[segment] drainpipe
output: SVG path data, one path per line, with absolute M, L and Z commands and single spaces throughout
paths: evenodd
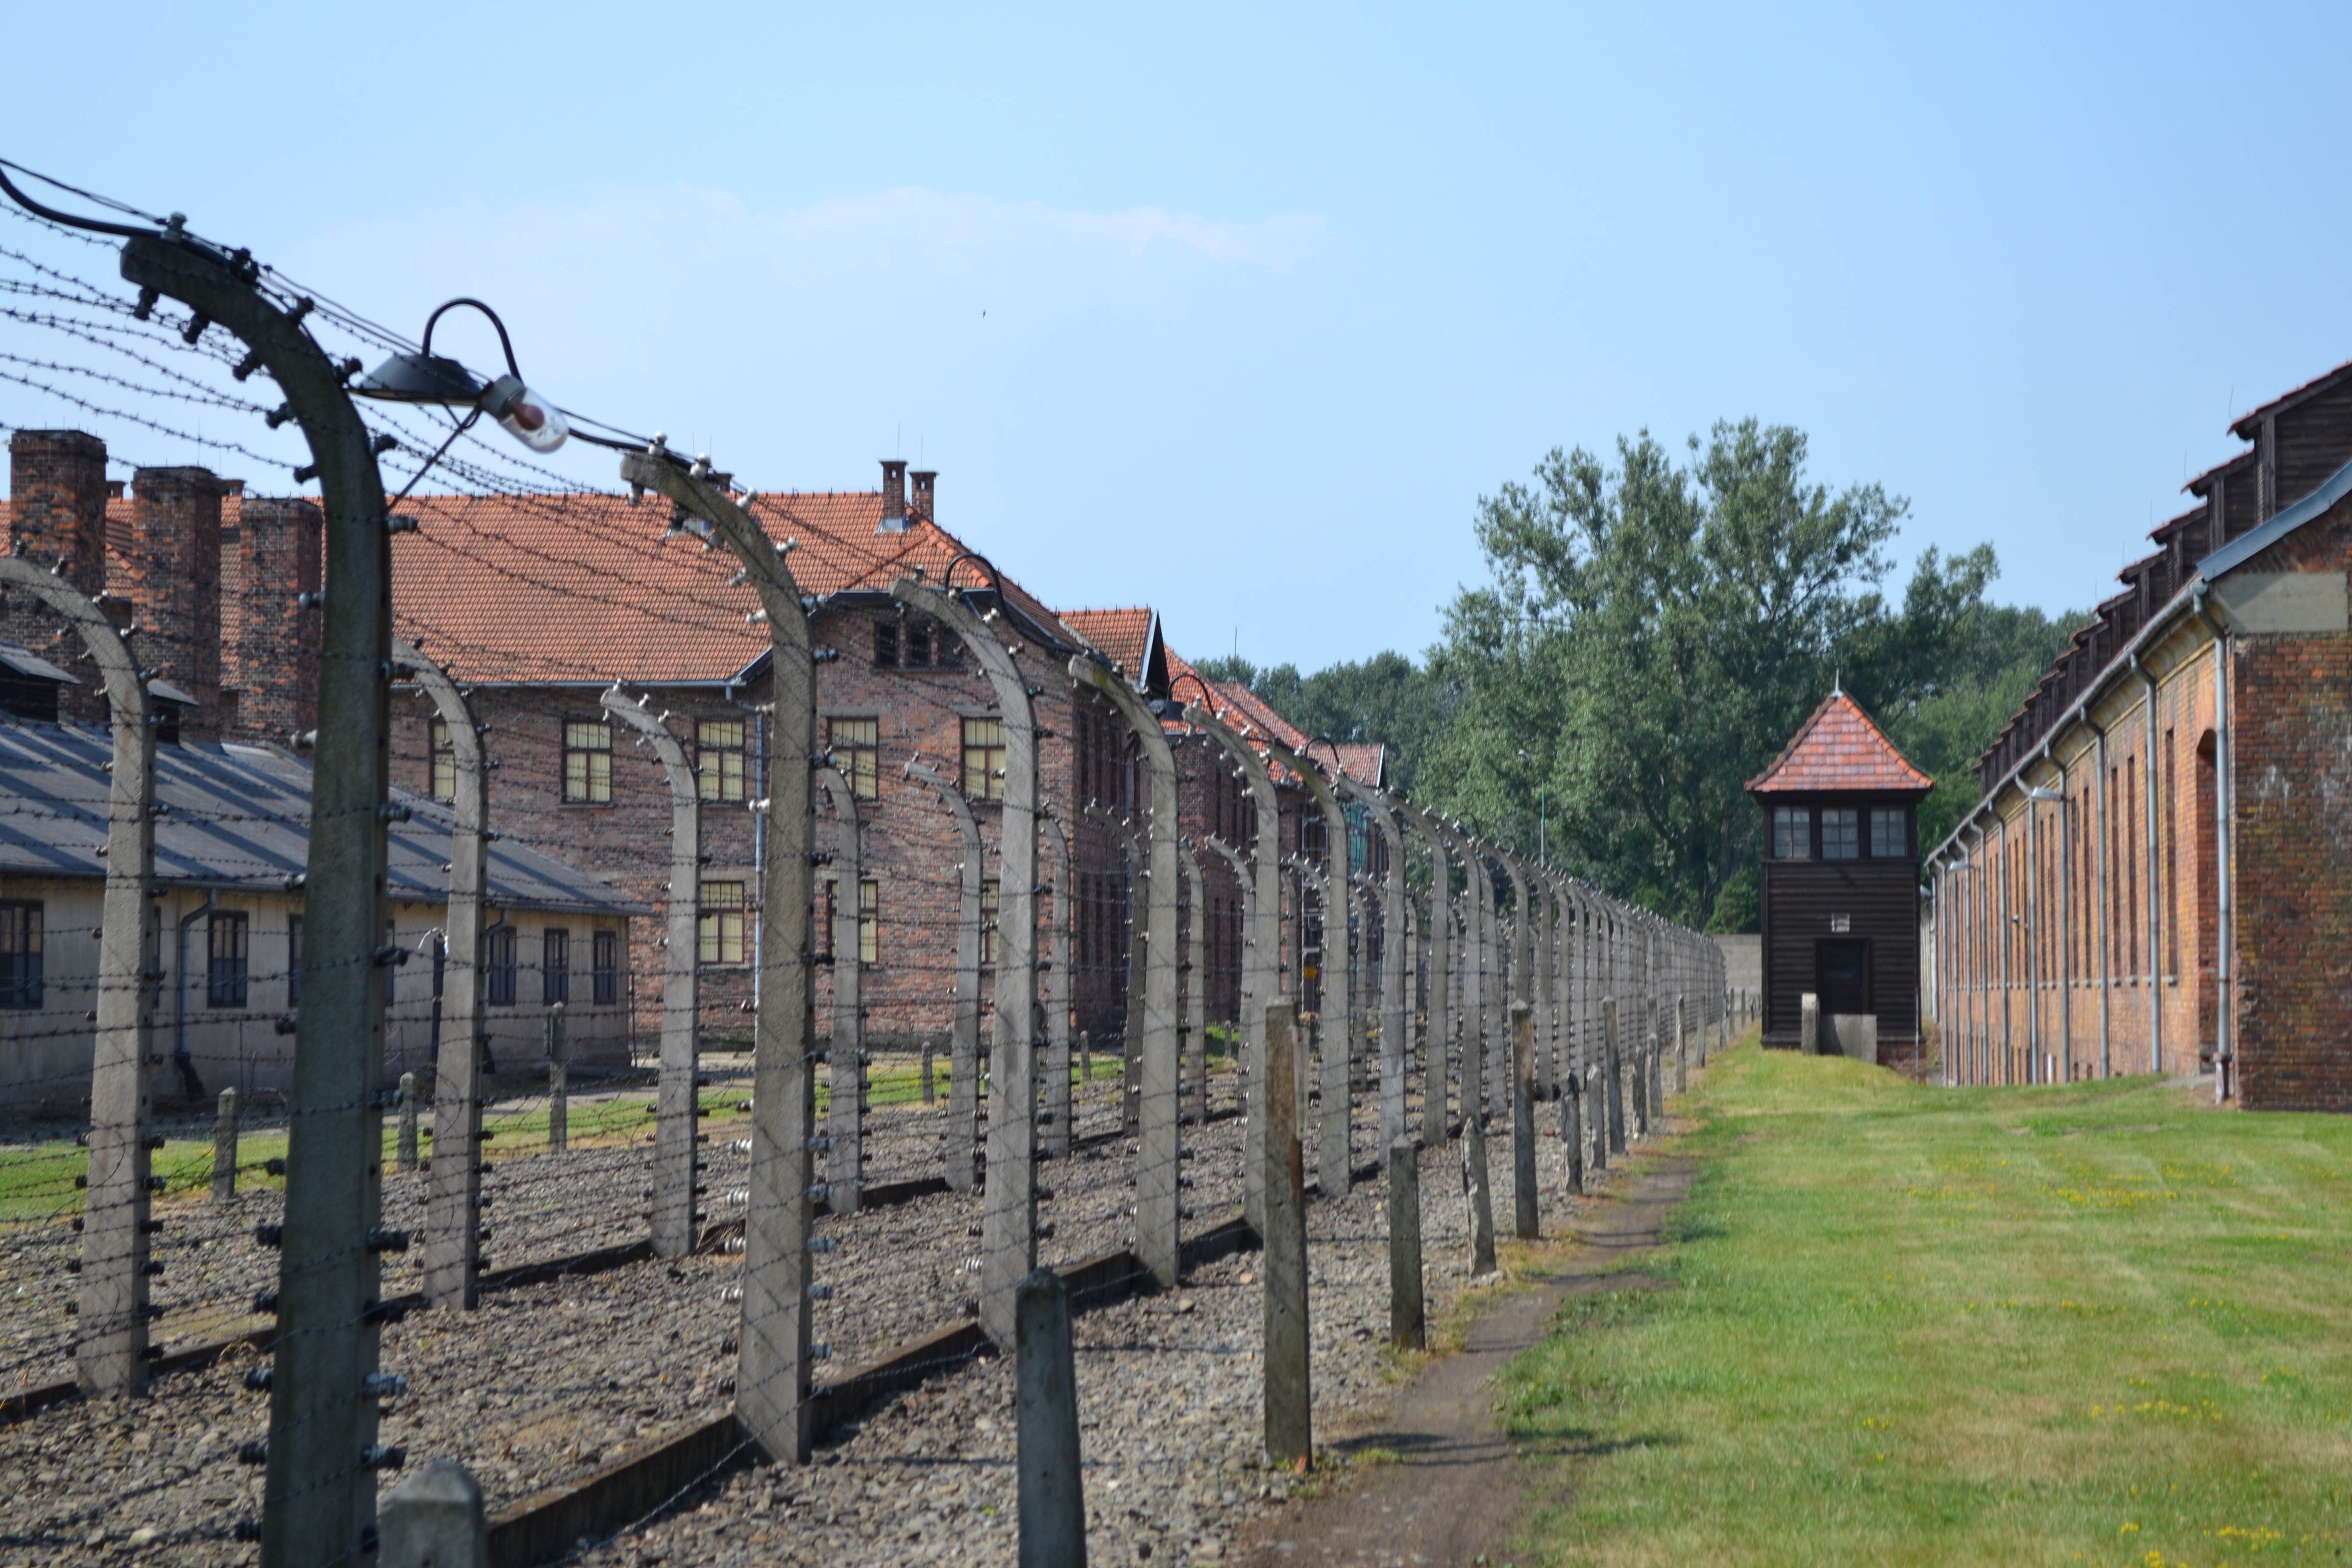
M 2094 937 L 2098 952 L 2099 1036 L 2102 1079 L 2113 1077 L 2110 1027 L 2110 976 L 2108 952 L 2111 933 L 2106 930 L 2110 871 L 2106 855 L 2107 826 L 2105 819 L 2105 782 L 2107 777 L 2106 730 L 2085 713 L 2084 721 L 2096 738 L 2095 787 L 2092 792 L 2095 806 L 2095 838 L 2096 907 Z
M 1997 861 L 1999 882 L 1996 921 L 2001 1006 L 2000 1037 L 2001 1050 L 2000 1069 L 1998 1080 L 2005 1085 L 2013 1084 L 2015 1066 L 2011 1036 L 2012 1017 L 2011 961 L 2013 945 L 2010 927 L 2017 922 L 2013 912 L 2007 838 L 2010 826 L 1995 809 L 1995 824 L 2000 829 L 2001 847 Z
M 2147 714 L 2142 749 L 2145 756 L 2144 832 L 2147 873 L 2147 984 L 2148 988 L 2150 1073 L 2161 1073 L 2161 1018 L 2162 991 L 2158 959 L 2159 880 L 2158 873 L 2158 801 L 2159 791 L 2155 737 L 2157 679 L 2135 653 L 2129 666 L 2145 684 Z M 2214 629 L 2218 650 L 2222 634 L 2203 610 L 2203 585 L 2195 590 L 2194 612 Z M 2222 732 L 2220 723 L 2220 669 L 2217 664 L 2217 763 Z M 2217 1047 L 2217 1079 L 2223 1076 L 2221 1047 Z M 2226 1041 L 2226 1026 L 2220 1036 Z
M 2071 901 L 2067 895 L 2067 874 L 2071 859 L 2065 805 L 2069 779 L 2068 768 L 2055 762 L 2053 742 L 2044 742 L 2041 761 L 2057 774 L 2057 790 L 2029 790 L 2029 797 L 2058 805 L 2057 876 L 2053 879 L 2059 907 L 2060 957 L 2056 968 L 2055 986 L 2060 1005 L 2058 1068 L 2056 1082 L 2066 1083 L 2072 1079 L 2071 985 Z M 2038 864 L 2034 879 L 2037 896 L 2043 878 Z M 2037 911 L 2036 938 L 2038 946 L 2039 929 Z
M 2216 1103 L 2228 1100 L 2234 1051 L 2232 964 L 2234 893 L 2231 860 L 2231 741 L 2229 721 L 2226 628 L 2207 610 L 2206 602 L 2210 584 L 2200 584 L 2193 590 L 2192 611 L 2211 630 L 2214 639 L 2214 718 L 2215 721 L 2217 940 Z
M 187 1040 L 187 958 L 188 932 L 194 922 L 211 913 L 217 906 L 218 891 L 215 889 L 208 891 L 205 901 L 178 922 L 175 1002 L 175 1047 L 173 1061 L 191 1099 L 202 1100 L 204 1093 L 202 1082 L 194 1068 Z

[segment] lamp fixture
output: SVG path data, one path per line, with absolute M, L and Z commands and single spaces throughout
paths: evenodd
M 562 411 L 530 389 L 520 377 L 507 330 L 495 311 L 480 300 L 460 297 L 443 303 L 428 316 L 418 353 L 394 354 L 352 384 L 354 395 L 381 400 L 468 407 L 488 416 L 535 453 L 551 453 L 563 445 L 571 431 Z M 432 353 L 433 326 L 446 311 L 461 305 L 471 307 L 488 317 L 499 334 L 509 371 L 485 383 L 455 359 Z

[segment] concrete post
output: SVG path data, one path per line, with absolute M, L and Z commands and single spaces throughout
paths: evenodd
M 1183 1121 L 1202 1121 L 1207 1113 L 1207 1038 L 1204 997 L 1205 965 L 1203 954 L 1206 898 L 1198 855 L 1189 839 L 1179 843 L 1179 854 L 1190 895 L 1186 910 L 1184 959 L 1181 964 L 1183 1005 L 1179 1026 L 1181 1060 L 1180 1113 Z
M 1483 1113 L 1475 1106 L 1465 1119 L 1465 1173 L 1471 1212 L 1474 1276 L 1491 1274 L 1496 1269 L 1490 1173 Z
M 831 933 L 833 1015 L 828 1043 L 829 1092 L 825 1135 L 830 1144 L 825 1163 L 828 1206 L 835 1215 L 854 1215 L 859 1206 L 864 1179 L 862 1132 L 866 1097 L 865 1032 L 862 996 L 862 836 L 855 791 L 836 765 L 817 767 L 814 779 L 828 801 L 834 816 L 835 916 Z
M 433 1306 L 471 1310 L 478 1302 L 479 1268 L 481 1074 L 486 1026 L 483 942 L 488 850 L 488 783 L 481 733 L 467 700 L 445 669 L 406 643 L 394 642 L 394 659 L 407 666 L 447 731 L 452 757 L 453 815 L 445 940 L 449 961 L 444 969 L 434 1084 L 434 1149 L 426 1200 L 424 1294 Z
M 1266 1224 L 1263 1236 L 1265 1370 L 1264 1439 L 1267 1459 L 1277 1466 L 1304 1465 L 1311 1460 L 1312 1442 L 1309 1326 L 1305 1230 L 1303 1148 L 1297 1132 L 1296 1066 L 1298 1043 L 1296 1005 L 1287 1001 L 1269 1005 L 1265 1020 L 1265 1086 L 1268 1132 L 1265 1155 Z
M 163 234 L 127 241 L 121 268 L 126 281 L 174 299 L 242 339 L 286 397 L 310 449 L 325 516 L 324 618 L 318 667 L 320 730 L 311 782 L 303 980 L 290 1094 L 287 1188 L 272 1373 L 261 1560 L 264 1568 L 305 1568 L 357 1555 L 374 1523 L 376 1482 L 363 1458 L 376 1440 L 378 1403 L 363 1387 L 378 1365 L 380 1255 L 363 1243 L 381 1215 L 386 863 L 391 647 L 390 531 L 372 438 L 344 388 L 345 376 L 297 321 L 254 288 L 251 264 Z M 119 1049 L 138 1040 L 140 986 L 115 993 L 100 980 L 92 1170 L 146 1182 L 143 1131 L 123 1150 L 114 1132 L 142 1121 L 144 1051 L 134 1047 L 123 1063 L 143 1086 L 118 1106 L 107 1075 Z M 84 1381 L 128 1391 L 135 1378 L 97 1376 L 110 1358 L 139 1351 L 85 1268 Z M 116 876 L 126 855 L 143 867 L 152 852 L 111 837 L 102 966 L 116 975 L 134 973 L 115 960 L 143 946 L 145 907 L 116 906 Z M 114 795 L 122 802 L 126 771 L 146 787 L 148 753 L 118 726 Z M 102 1280 L 111 1273 L 114 1212 L 99 1210 L 109 1228 L 84 1234 Z M 116 694 L 108 669 L 117 726 L 145 714 Z M 119 1223 L 143 1233 L 144 1205 L 121 1208 Z M 121 1302 L 144 1318 L 143 1299 Z
M 1387 847 L 1385 873 L 1380 883 L 1382 943 L 1379 978 L 1380 1046 L 1379 1149 L 1386 1155 L 1405 1132 L 1409 1025 L 1407 997 L 1410 914 L 1405 888 L 1404 845 L 1396 811 L 1386 795 L 1361 782 L 1341 774 L 1341 786 L 1365 807 Z
M 1650 1135 L 1651 1113 L 1650 1095 L 1651 1071 L 1650 1062 L 1656 1045 L 1657 1017 L 1645 991 L 1634 998 L 1635 1023 L 1630 1059 L 1632 1129 L 1633 1136 L 1643 1139 Z
M 1576 1069 L 1571 1067 L 1563 1081 L 1563 1092 L 1559 1095 L 1560 1116 L 1560 1136 L 1565 1147 L 1567 1192 L 1575 1196 L 1585 1193 L 1583 1119 L 1581 1115 L 1581 1088 Z
M 1004 783 L 998 847 L 999 893 L 991 1071 L 992 1106 L 987 1141 L 987 1181 L 983 1210 L 982 1327 L 1001 1348 L 1017 1336 L 1015 1295 L 1035 1263 L 1035 1163 L 1037 1148 L 1037 1012 L 1036 914 L 1039 787 L 1035 720 L 1029 687 L 1007 642 L 1001 588 L 984 595 L 908 578 L 892 584 L 892 595 L 953 627 L 986 675 L 1002 717 L 1005 745 Z
M 1515 1192 L 1515 1235 L 1521 1240 L 1536 1239 L 1539 1229 L 1537 1172 L 1537 1142 L 1534 1103 L 1534 1066 L 1533 1006 L 1528 1001 L 1514 1001 L 1511 1009 L 1513 1056 L 1513 1119 Z
M 403 1072 L 399 1083 L 399 1116 L 396 1146 L 396 1169 L 403 1173 L 413 1173 L 418 1167 L 418 1117 L 415 1076 L 413 1072 Z
M 1261 749 L 1197 702 L 1184 710 L 1184 721 L 1221 745 L 1250 795 L 1256 837 L 1251 849 L 1253 875 L 1245 886 L 1244 963 L 1242 976 L 1241 1069 L 1244 1076 L 1244 1211 L 1246 1221 L 1262 1231 L 1265 1223 L 1264 1185 L 1266 1116 L 1262 1026 L 1267 1006 L 1288 991 L 1280 965 L 1280 802 Z
M 735 554 L 759 597 L 771 631 L 775 741 L 765 813 L 759 944 L 760 964 L 750 1187 L 735 1400 L 736 1416 L 746 1435 L 778 1462 L 807 1463 L 811 1443 L 810 1255 L 814 1081 L 811 926 L 814 822 L 811 763 L 815 754 L 814 659 L 800 589 L 785 563 L 790 542 L 773 542 L 747 510 L 711 479 L 707 460 L 687 468 L 657 443 L 647 454 L 625 454 L 621 474 L 633 489 L 652 488 L 710 524 L 713 535 Z
M 1601 999 L 1603 1047 L 1602 1072 L 1607 1135 L 1605 1141 L 1608 1154 L 1623 1154 L 1626 1151 L 1626 1133 L 1622 1098 L 1622 1071 L 1618 1012 L 1618 998 L 1612 994 Z M 1596 1151 L 1596 1164 L 1606 1164 Z
M 1269 739 L 1267 752 L 1288 769 L 1311 797 L 1325 824 L 1326 857 L 1317 885 L 1324 920 L 1321 1075 L 1318 1131 L 1318 1178 L 1322 1195 L 1329 1200 L 1347 1196 L 1351 1182 L 1349 1136 L 1351 1107 L 1350 1063 L 1360 1053 L 1355 1019 L 1348 1004 L 1351 994 L 1349 943 L 1349 830 L 1343 807 L 1324 772 L 1305 756 Z M 1302 865 L 1302 885 L 1314 872 Z
M 1051 932 L 1054 941 L 1048 984 L 1046 1042 L 1044 1069 L 1044 1148 L 1048 1158 L 1067 1158 L 1071 1149 L 1072 1092 L 1071 999 L 1074 957 L 1075 884 L 1072 872 L 1067 829 L 1060 820 L 1040 813 L 1041 830 L 1050 847 L 1053 866 Z
M 1493 1002 L 1499 977 L 1494 973 L 1494 890 L 1482 851 L 1474 840 L 1467 842 L 1465 857 L 1469 879 L 1465 932 L 1469 951 L 1465 971 L 1463 1072 L 1463 1110 L 1465 1123 L 1475 1116 L 1502 1114 L 1502 1077 L 1493 1026 Z
M 1430 812 L 1408 806 L 1402 814 L 1422 837 L 1430 859 L 1431 876 L 1428 912 L 1430 941 L 1426 983 L 1426 1035 L 1424 1047 L 1422 1146 L 1432 1147 L 1447 1138 L 1447 1043 L 1452 1034 L 1452 976 L 1451 930 L 1447 906 L 1450 900 L 1450 872 L 1444 838 Z
M 644 697 L 629 701 L 617 684 L 603 695 L 602 707 L 653 748 L 668 784 L 672 811 L 669 829 L 670 873 L 667 888 L 662 1002 L 650 1231 L 656 1255 L 667 1259 L 690 1254 L 698 1237 L 694 1192 L 698 1179 L 698 979 L 700 855 L 700 782 L 663 714 L 656 715 Z
M 1083 1568 L 1087 1562 L 1087 1531 L 1073 1343 L 1066 1286 L 1052 1269 L 1037 1268 L 1017 1284 L 1014 1305 L 1018 1563 L 1021 1568 Z
M 1150 865 L 1148 853 L 1131 820 L 1099 802 L 1089 801 L 1084 808 L 1087 818 L 1109 833 L 1120 847 L 1129 871 L 1130 889 L 1125 993 L 1127 1003 L 1120 1037 L 1121 1079 L 1119 1087 L 1120 1129 L 1122 1136 L 1136 1136 L 1140 1123 L 1140 1019 L 1143 996 L 1149 975 L 1149 931 Z M 1139 923 L 1133 910 L 1139 897 L 1146 903 L 1146 919 Z
M 568 1151 L 568 1070 L 563 1002 L 550 1004 L 545 1023 L 545 1049 L 549 1079 L 549 1152 L 555 1154 Z
M 936 1102 L 934 1061 L 935 1048 L 933 1042 L 926 1039 L 921 1055 L 921 1102 L 928 1107 Z
M 1534 885 L 1541 916 L 1536 963 L 1536 981 L 1538 1017 L 1536 1059 L 1537 1091 L 1539 1099 L 1557 1095 L 1559 1078 L 1562 1010 L 1559 1004 L 1559 973 L 1558 961 L 1559 903 L 1556 890 L 1539 872 Z
M 1402 1136 L 1389 1144 L 1387 1163 L 1391 1279 L 1391 1344 L 1397 1349 L 1421 1350 L 1426 1344 L 1417 1149 L 1412 1140 Z
M 1175 765 L 1160 718 L 1126 678 L 1090 656 L 1074 656 L 1069 668 L 1074 681 L 1105 698 L 1121 713 L 1138 740 L 1150 782 L 1145 984 L 1143 989 L 1137 1220 L 1137 1258 L 1158 1287 L 1172 1289 L 1179 1282 L 1181 1253 L 1179 1068 L 1176 1025 L 1177 988 L 1178 806 Z M 1127 1068 L 1135 1069 L 1137 1037 L 1130 1007 Z
M 147 693 L 125 638 L 95 604 L 73 589 L 62 574 L 65 563 L 0 556 L 0 584 L 27 595 L 70 625 L 101 670 L 112 713 L 107 876 L 102 905 L 86 1198 L 83 1211 L 77 1374 L 82 1388 L 96 1394 L 134 1394 L 143 1388 L 149 1358 L 150 1149 L 152 1019 L 142 973 L 157 965 L 149 939 L 147 911 L 153 896 L 153 737 Z
M 377 1568 L 492 1568 L 483 1498 L 478 1482 L 460 1462 L 440 1458 L 404 1480 L 386 1496 L 383 1503 Z
M 1092 1083 L 1094 1077 L 1094 1067 L 1089 1031 L 1079 1031 L 1078 1035 L 1081 1060 L 1081 1080 L 1085 1083 Z
M 960 890 L 957 929 L 945 1160 L 945 1175 L 951 1190 L 967 1193 L 974 1188 L 979 1110 L 979 1026 L 982 847 L 975 818 L 957 783 L 919 762 L 909 760 L 905 774 L 929 785 L 954 819 L 961 837 Z
M 237 1092 L 233 1087 L 221 1091 L 217 1103 L 211 1188 L 211 1199 L 217 1203 L 226 1202 L 235 1195 L 236 1181 L 239 1132 Z
M 1690 1031 L 1688 1027 L 1686 995 L 1677 993 L 1674 1002 L 1675 1037 L 1675 1093 L 1686 1093 L 1689 1061 Z
M 1652 1002 L 1652 1026 L 1649 1056 L 1648 1109 L 1651 1120 L 1662 1133 L 1664 1121 L 1664 1064 L 1666 1049 L 1664 1035 L 1667 1016 L 1661 998 Z
M 1819 1055 L 1821 1047 L 1820 1028 L 1820 1011 L 1817 993 L 1804 992 L 1801 998 L 1801 1052 L 1809 1056 Z

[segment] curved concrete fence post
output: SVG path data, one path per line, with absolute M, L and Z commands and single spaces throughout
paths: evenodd
M 1040 810 L 1041 833 L 1050 845 L 1053 868 L 1052 934 L 1054 946 L 1048 972 L 1047 1028 L 1042 1075 L 1044 1092 L 1044 1147 L 1048 1158 L 1067 1158 L 1071 1147 L 1072 1083 L 1071 994 L 1074 943 L 1074 894 L 1068 832 L 1063 821 Z
M 832 865 L 835 888 L 833 928 L 828 936 L 832 955 L 832 1022 L 828 1043 L 829 1091 L 825 1184 L 830 1211 L 841 1216 L 856 1213 L 860 1205 L 864 1178 L 862 1136 L 867 1082 L 862 994 L 863 968 L 862 836 L 855 791 L 835 763 L 817 768 L 814 776 L 831 808 L 835 825 Z
M 953 819 L 960 834 L 959 897 L 955 947 L 948 1121 L 945 1136 L 946 1178 L 952 1191 L 968 1192 L 974 1186 L 979 1106 L 979 1042 L 982 871 L 982 847 L 975 818 L 959 784 L 920 762 L 909 760 L 905 775 L 929 785 Z
M 1323 1198 L 1345 1198 L 1350 1188 L 1351 1063 L 1358 1054 L 1354 1017 L 1349 1004 L 1352 992 L 1348 938 L 1349 896 L 1348 824 L 1337 794 L 1322 771 L 1303 755 L 1269 741 L 1268 751 L 1297 775 L 1321 812 L 1326 834 L 1326 857 L 1318 880 L 1324 921 L 1320 1088 L 1318 1131 L 1318 1179 Z M 1312 874 L 1302 865 L 1302 879 Z
M 660 1054 L 656 1092 L 652 1239 L 656 1256 L 674 1258 L 691 1253 L 697 1237 L 698 1016 L 698 927 L 700 876 L 699 782 L 665 714 L 653 713 L 645 696 L 631 700 L 617 683 L 604 694 L 602 707 L 654 750 L 671 792 L 670 876 L 667 890 Z M 460 951 L 456 931 L 453 890 L 452 950 Z M 478 928 L 473 939 L 473 951 L 479 948 Z
M 1240 731 L 1223 721 L 1223 717 L 1195 702 L 1184 710 L 1183 721 L 1216 742 L 1234 765 L 1250 795 L 1256 837 L 1250 850 L 1253 873 L 1246 887 L 1244 954 L 1241 1014 L 1244 1119 L 1244 1218 L 1253 1228 L 1264 1235 L 1266 1107 L 1263 1047 L 1267 1008 L 1289 989 L 1281 966 L 1281 897 L 1280 804 L 1265 755 Z
M 635 496 L 650 488 L 709 525 L 712 537 L 738 558 L 770 629 L 776 745 L 764 809 L 751 1154 L 734 1409 L 746 1435 L 777 1461 L 804 1465 L 811 1456 L 811 1251 L 814 1107 L 812 912 L 815 739 L 814 661 L 803 598 L 785 560 L 794 542 L 772 540 L 751 513 L 754 496 L 738 503 L 712 474 L 707 458 L 687 465 L 656 439 L 647 452 L 624 454 L 620 473 Z
M 100 670 L 111 710 L 112 751 L 91 1086 L 87 1185 L 82 1217 L 77 1379 L 91 1394 L 133 1394 L 144 1387 L 148 1363 L 152 1084 L 148 1067 L 152 1024 L 141 975 L 152 968 L 147 912 L 153 897 L 154 740 L 148 694 L 126 639 L 100 608 L 58 574 L 26 556 L 0 556 L 0 586 L 35 599 L 72 626 Z
M 1000 588 L 984 608 L 974 606 L 981 592 L 952 588 L 953 563 L 948 585 L 936 586 L 908 577 L 892 584 L 892 595 L 953 627 L 989 680 L 1003 723 L 1006 757 L 999 844 L 999 899 L 991 1073 L 992 1110 L 988 1124 L 982 1314 L 982 1328 L 1001 1349 L 1014 1344 L 1017 1289 L 1034 1268 L 1037 1099 L 1036 915 L 1039 784 L 1033 696 L 1016 663 L 1019 647 L 1006 642 Z
M 1145 1271 L 1164 1289 L 1178 1284 L 1181 1266 L 1179 1184 L 1180 1144 L 1176 1016 L 1176 930 L 1178 819 L 1175 767 L 1160 715 L 1124 677 L 1090 656 L 1078 655 L 1069 662 L 1072 680 L 1111 701 L 1138 738 L 1150 781 L 1145 984 L 1142 996 L 1140 1136 L 1139 1141 L 1137 1258 Z M 1134 1031 L 1129 1027 L 1129 1067 L 1134 1066 Z

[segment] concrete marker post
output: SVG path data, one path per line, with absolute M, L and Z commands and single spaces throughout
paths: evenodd
M 1801 1015 L 1800 1045 L 1802 1055 L 1814 1056 L 1821 1054 L 1821 1018 L 1818 995 L 1811 991 L 1801 994 Z
M 1496 1265 L 1490 1173 L 1484 1115 L 1475 1106 L 1465 1116 L 1464 1165 L 1472 1219 L 1473 1276 L 1494 1274 Z
M 1265 1184 L 1266 1218 L 1263 1239 L 1265 1362 L 1264 1437 L 1267 1459 L 1277 1466 L 1303 1466 L 1312 1460 L 1310 1349 L 1304 1200 L 1304 1151 L 1297 1131 L 1296 1058 L 1299 1048 L 1296 1004 L 1286 1000 L 1268 1005 L 1265 1017 L 1265 1071 L 1264 1079 L 1267 1120 Z
M 1515 1202 L 1515 1234 L 1521 1240 L 1536 1239 L 1539 1232 L 1534 1069 L 1533 1006 L 1528 1001 L 1518 1000 L 1511 1004 Z
M 376 1568 L 492 1568 L 482 1489 L 469 1471 L 459 1462 L 442 1458 L 405 1479 L 383 1500 Z
M 396 1169 L 404 1174 L 416 1172 L 418 1162 L 418 1113 L 415 1074 L 404 1071 L 399 1079 L 399 1115 L 396 1142 Z
M 1086 1568 L 1087 1531 L 1074 1352 L 1066 1285 L 1052 1269 L 1033 1270 L 1015 1287 L 1014 1313 L 1018 1568 Z
M 239 1131 L 237 1091 L 233 1088 L 222 1089 L 217 1101 L 210 1197 L 215 1203 L 226 1203 L 235 1196 L 236 1184 Z
M 698 1236 L 694 1190 L 698 1178 L 698 986 L 701 785 L 678 740 L 644 698 L 627 700 L 617 684 L 604 694 L 601 707 L 653 746 L 671 792 L 670 874 L 667 889 L 662 1001 L 650 1231 L 656 1256 L 673 1259 L 691 1253 Z
M 557 1154 L 568 1151 L 568 1068 L 563 1002 L 550 1004 L 545 1023 L 545 1049 L 549 1078 L 549 1152 Z
M 1391 1279 L 1391 1344 L 1396 1349 L 1419 1350 L 1425 1348 L 1426 1337 L 1417 1146 L 1412 1139 L 1401 1136 L 1390 1143 L 1387 1165 Z

